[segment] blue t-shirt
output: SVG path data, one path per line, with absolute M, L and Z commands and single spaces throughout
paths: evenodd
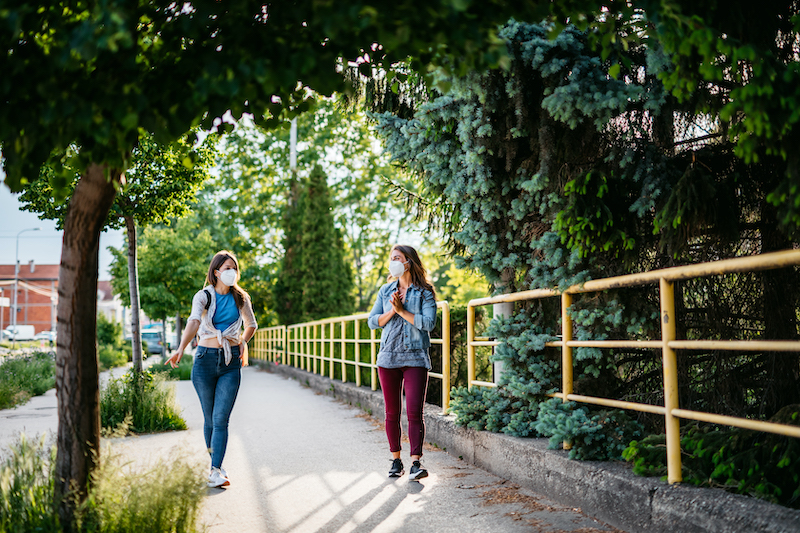
M 216 293 L 216 308 L 212 318 L 212 322 L 215 328 L 223 331 L 236 322 L 239 317 L 240 313 L 234 299 L 232 292 L 224 295 Z

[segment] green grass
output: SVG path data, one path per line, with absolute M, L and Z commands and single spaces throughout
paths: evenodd
M 151 367 L 150 368 L 153 373 L 165 374 L 169 379 L 180 380 L 191 380 L 191 373 L 193 362 L 193 357 L 187 354 L 185 354 L 182 358 L 177 368 L 170 367 L 169 365 L 157 364 Z
M 186 429 L 186 423 L 180 415 L 180 409 L 175 399 L 174 387 L 169 385 L 167 378 L 162 373 L 152 373 L 145 369 L 141 374 L 130 370 L 119 378 L 110 380 L 105 388 L 100 391 L 100 410 L 101 426 L 106 434 L 148 433 L 164 431 Z
M 33 396 L 42 394 L 55 386 L 55 370 L 54 353 L 37 352 L 31 355 L 21 356 L 7 356 L 0 365 L 0 409 L 7 409 L 26 402 Z
M 105 453 L 93 475 L 88 497 L 78 514 L 78 530 L 89 533 L 131 533 L 145 531 L 191 533 L 205 529 L 198 522 L 198 510 L 206 491 L 200 464 L 193 466 L 181 459 L 162 460 L 146 470 L 124 469 L 122 457 Z M 4 459 L 0 465 L 0 533 L 28 533 L 39 532 L 58 533 L 62 531 L 54 502 L 55 472 L 55 446 L 47 446 L 44 435 L 35 443 L 23 436 L 4 455 Z

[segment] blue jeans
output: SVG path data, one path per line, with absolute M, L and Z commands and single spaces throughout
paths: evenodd
M 241 363 L 238 346 L 231 346 L 232 358 L 229 365 L 225 365 L 223 348 L 209 348 L 201 346 L 197 348 L 194 358 L 191 379 L 199 397 L 204 417 L 204 434 L 206 445 L 211 456 L 211 466 L 220 468 L 224 457 L 227 445 L 229 420 L 238 392 L 241 380 Z

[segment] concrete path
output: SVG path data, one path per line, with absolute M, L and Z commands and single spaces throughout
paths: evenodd
M 210 533 L 402 532 L 409 531 L 452 532 L 501 532 L 594 533 L 617 531 L 573 509 L 565 508 L 433 448 L 426 448 L 423 463 L 431 474 L 420 482 L 408 482 L 407 477 L 392 480 L 386 476 L 391 460 L 382 425 L 360 411 L 314 392 L 295 381 L 249 367 L 243 371 L 242 386 L 231 418 L 228 450 L 223 465 L 233 482 L 226 489 L 208 489 L 201 515 Z M 176 393 L 189 429 L 185 431 L 110 440 L 112 449 L 142 466 L 176 454 L 207 466 L 208 458 L 204 448 L 200 404 L 190 382 L 177 382 Z M 56 429 L 54 390 L 16 409 L 0 411 L 0 443 L 4 448 L 16 429 L 29 433 Z M 403 459 L 409 469 L 406 442 Z

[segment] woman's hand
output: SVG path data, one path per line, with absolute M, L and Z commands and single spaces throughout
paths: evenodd
M 182 358 L 184 349 L 179 348 L 172 356 L 165 361 L 164 365 L 170 364 L 172 368 L 176 368 L 180 362 L 181 358 Z
M 249 365 L 248 345 L 246 342 L 242 342 L 239 344 L 241 365 L 243 368 Z
M 402 298 L 399 291 L 396 291 L 392 294 L 391 303 L 394 311 L 399 314 L 400 312 L 404 310 L 403 301 L 402 303 Z

